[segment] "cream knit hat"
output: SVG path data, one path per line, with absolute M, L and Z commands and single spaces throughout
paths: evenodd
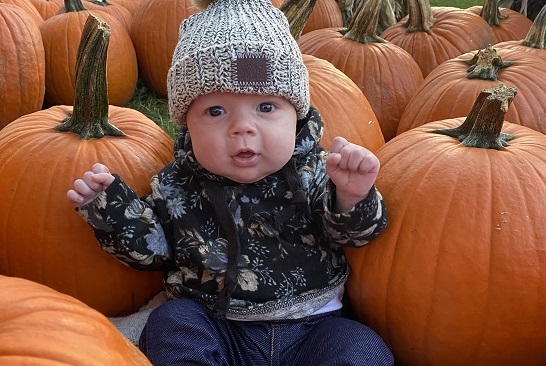
M 173 57 L 167 80 L 170 113 L 173 120 L 179 124 L 185 124 L 188 107 L 194 99 L 201 95 L 213 92 L 232 92 L 282 96 L 294 105 L 299 120 L 307 115 L 309 108 L 309 89 L 308 74 L 298 46 L 290 32 L 288 22 L 284 14 L 272 5 L 270 0 L 213 0 L 195 2 L 207 7 L 183 21 L 180 27 L 179 38 Z

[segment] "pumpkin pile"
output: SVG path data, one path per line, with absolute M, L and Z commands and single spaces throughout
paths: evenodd
M 546 111 L 543 98 L 546 93 L 546 6 L 531 19 L 489 0 L 467 9 L 431 6 L 430 0 L 271 0 L 286 15 L 309 72 L 311 101 L 320 111 L 326 126 L 321 144 L 328 150 L 332 137 L 340 135 L 375 152 L 382 163 L 376 183 L 386 202 L 390 222 L 385 232 L 364 248 L 346 251 L 352 270 L 346 289 L 356 318 L 379 333 L 394 353 L 398 365 L 546 365 L 546 316 L 543 311 L 546 304 L 546 230 L 543 204 L 546 200 Z M 161 274 L 136 271 L 121 264 L 100 249 L 90 227 L 81 220 L 64 197 L 72 182 L 99 159 L 124 178 L 140 194 L 148 194 L 150 177 L 173 158 L 173 139 L 148 117 L 126 106 L 141 86 L 161 100 L 167 98 L 166 80 L 181 21 L 197 11 L 191 0 L 0 0 L 0 67 L 0 101 L 0 277 L 0 292 L 11 295 L 0 300 L 0 362 L 13 342 L 3 343 L 22 324 L 3 326 L 17 316 L 17 305 L 40 308 L 15 294 L 15 285 L 55 302 L 58 309 L 87 306 L 83 314 L 100 323 L 107 340 L 118 337 L 92 310 L 109 317 L 132 314 L 162 289 Z M 113 360 L 102 364 L 142 364 L 133 350 L 120 343 L 99 343 L 100 334 L 89 333 L 90 350 L 102 348 Z M 115 358 L 119 352 L 132 355 L 123 363 Z M 32 328 L 49 326 L 39 318 Z

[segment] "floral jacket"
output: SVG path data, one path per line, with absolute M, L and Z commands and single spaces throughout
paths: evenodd
M 326 152 L 319 146 L 323 125 L 318 112 L 313 107 L 308 116 L 298 122 L 298 134 L 292 159 L 283 169 L 252 184 L 241 184 L 208 172 L 194 159 L 190 136 L 184 128 L 179 132 L 175 147 L 175 159 L 151 179 L 152 194 L 140 198 L 116 175 L 115 181 L 92 202 L 80 208 L 79 213 L 93 228 L 98 241 L 104 250 L 131 267 L 144 270 L 163 270 L 166 290 L 170 296 L 195 298 L 228 319 L 255 320 L 292 319 L 310 315 L 334 298 L 344 286 L 349 269 L 341 246 L 364 246 L 387 226 L 386 212 L 381 195 L 374 186 L 367 198 L 345 213 L 332 213 L 335 190 L 325 171 Z

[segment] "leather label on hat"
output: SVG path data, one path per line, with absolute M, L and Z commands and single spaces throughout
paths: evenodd
M 232 58 L 233 74 L 234 83 L 242 85 L 266 85 L 270 84 L 272 79 L 270 61 L 268 57 L 264 55 L 244 54 L 237 54 Z

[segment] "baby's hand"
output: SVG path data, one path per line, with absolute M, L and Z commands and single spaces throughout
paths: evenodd
M 336 208 L 337 212 L 344 212 L 350 209 L 367 196 L 376 179 L 380 165 L 379 161 L 373 153 L 363 147 L 349 142 L 345 139 L 341 137 L 336 137 L 332 142 L 331 147 L 331 151 L 327 159 L 326 164 L 327 172 L 333 182 L 336 186 Z
M 85 172 L 82 179 L 77 179 L 74 183 L 74 189 L 69 190 L 67 193 L 67 199 L 77 207 L 84 205 L 92 201 L 114 181 L 114 176 L 110 174 L 108 168 L 104 165 L 99 163 L 95 163 L 90 171 Z

